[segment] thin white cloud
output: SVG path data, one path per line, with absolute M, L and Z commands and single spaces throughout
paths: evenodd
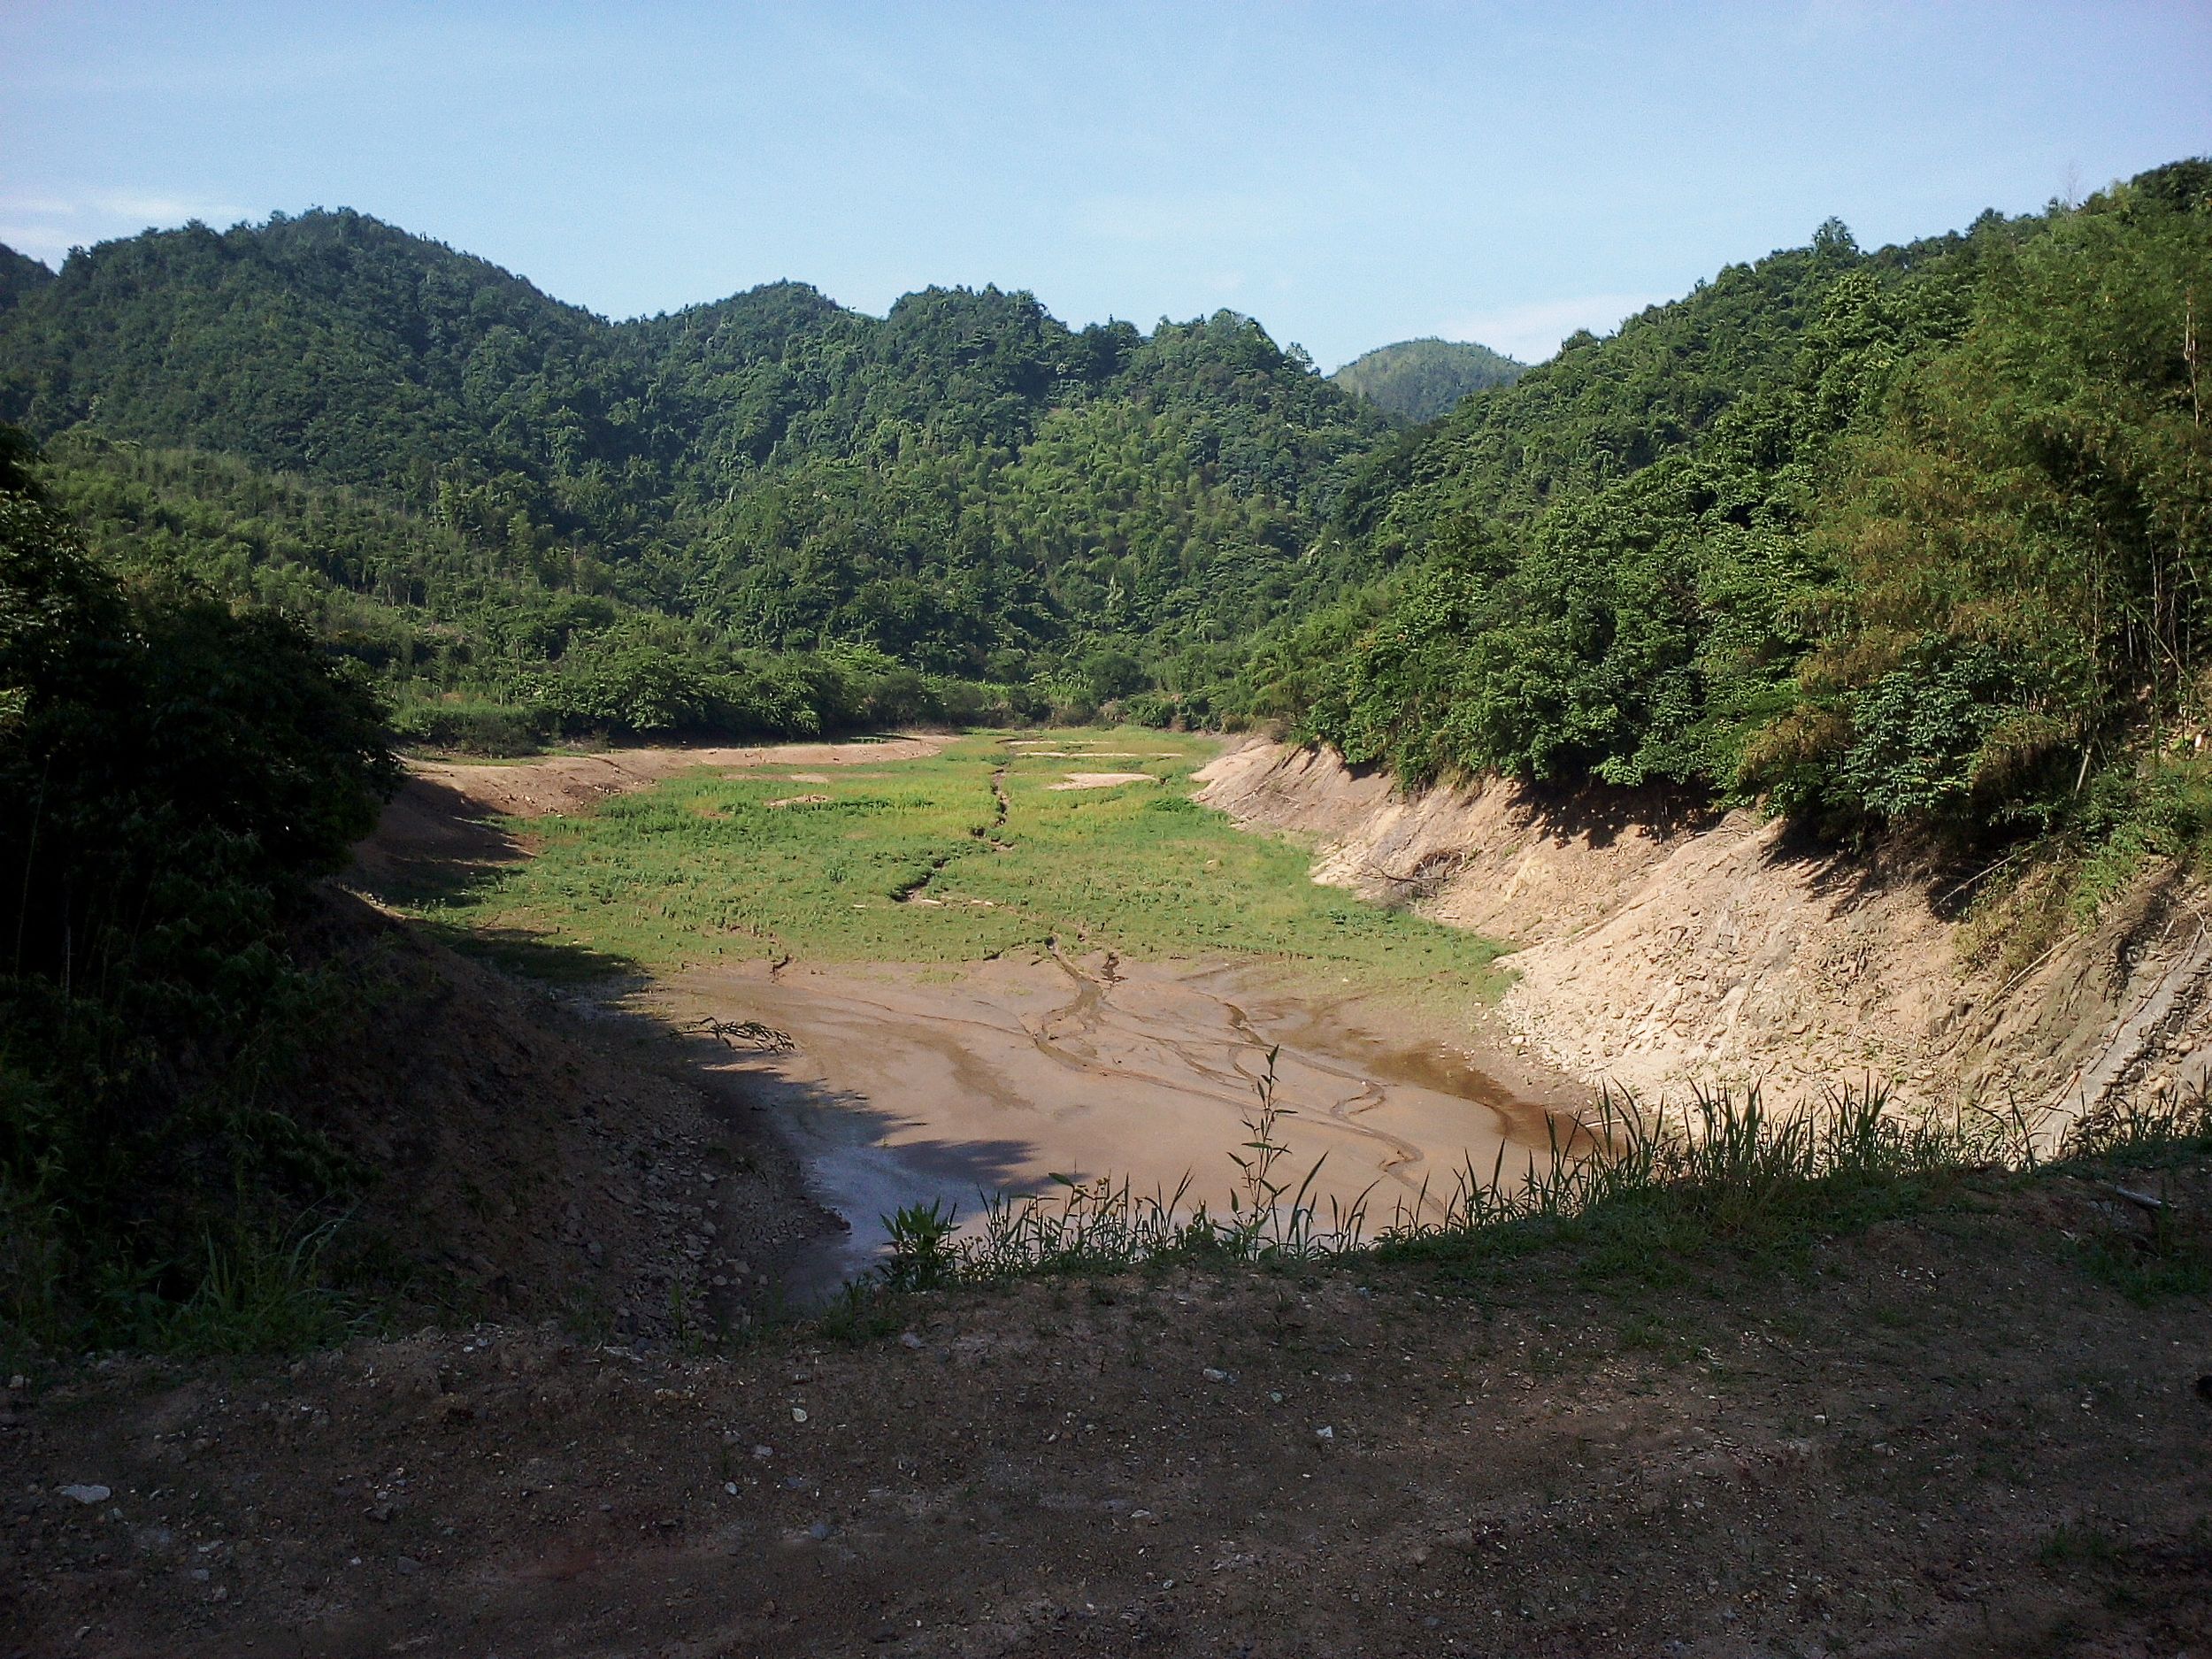
M 1448 337 L 1479 342 L 1525 362 L 1536 363 L 1554 354 L 1563 339 L 1581 328 L 1601 334 L 1611 332 L 1624 320 L 1667 296 L 1615 293 L 1569 297 L 1506 307 L 1455 319 L 1440 331 Z
M 196 219 L 210 221 L 234 221 L 242 212 L 235 206 L 178 196 L 119 190 L 92 192 L 86 199 L 91 211 L 119 219 L 137 219 L 144 224 L 176 223 Z
M 215 225 L 233 224 L 245 215 L 237 205 L 180 193 L 126 188 L 94 188 L 71 196 L 0 194 L 0 242 L 58 267 L 72 248 L 134 234 L 150 227 L 173 227 L 196 219 Z

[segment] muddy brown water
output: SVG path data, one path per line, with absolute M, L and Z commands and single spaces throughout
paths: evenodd
M 848 1221 L 851 1231 L 787 1270 L 794 1296 L 819 1296 L 881 1257 L 886 1216 L 910 1203 L 955 1205 L 969 1230 L 982 1219 L 981 1194 L 1047 1191 L 1056 1178 L 1125 1179 L 1139 1194 L 1172 1194 L 1188 1180 L 1182 1208 L 1226 1209 L 1271 1049 L 1285 1158 L 1278 1172 L 1294 1186 L 1317 1167 L 1309 1194 L 1322 1219 L 1363 1203 L 1369 1231 L 1402 1213 L 1440 1217 L 1464 1171 L 1484 1177 L 1549 1155 L 1554 1113 L 1582 1103 L 1573 1086 L 1523 1071 L 1509 1056 L 1485 1056 L 1465 1038 L 1352 991 L 1338 995 L 1262 966 L 1212 961 L 1149 964 L 1056 954 L 949 969 L 883 964 L 717 967 L 679 975 L 662 988 L 667 1018 L 757 1020 L 791 1033 L 798 1047 L 784 1054 L 733 1055 L 729 1062 L 795 1144 L 818 1196 Z

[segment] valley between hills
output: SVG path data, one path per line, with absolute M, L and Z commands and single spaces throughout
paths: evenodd
M 611 322 L 480 258 L 344 209 L 142 234 L 42 263 L 0 258 L 0 1655 L 318 1653 L 2168 1655 L 2212 1644 L 2212 449 L 2198 342 L 2212 249 L 2212 163 L 2185 159 L 2075 200 L 1870 250 L 1839 221 L 1526 366 L 1472 346 L 1408 341 L 1328 375 L 1248 315 L 1066 326 L 1026 292 L 933 287 L 870 316 L 787 280 L 657 316 Z
M 410 922 L 334 894 L 322 949 L 378 975 L 385 1005 L 320 1086 L 411 1179 L 363 1219 L 409 1232 L 426 1325 L 305 1354 L 220 1362 L 122 1356 L 12 1383 L 5 1439 L 14 1651 L 204 1654 L 584 1647 L 607 1653 L 1859 1653 L 2164 1652 L 2206 1636 L 2202 1359 L 2186 1340 L 2208 1188 L 2201 1155 L 2154 1138 L 2033 1174 L 1952 1164 L 1717 1213 L 1593 1214 L 1233 1266 L 1197 1255 L 794 1303 L 872 1256 L 870 1210 L 1087 1156 L 1116 1171 L 1229 1163 L 1237 1097 L 1277 1041 L 1298 1146 L 1339 1153 L 1330 1102 L 1407 1129 L 1426 1097 L 1456 1102 L 1458 1133 L 1540 1148 L 1542 1104 L 1587 1113 L 1587 1088 L 1517 1056 L 1507 1025 L 1477 1020 L 1516 954 L 1306 878 L 1342 874 L 1348 842 L 1237 829 L 1190 790 L 1287 814 L 1280 753 L 1120 731 L 578 755 L 509 765 L 419 764 L 349 878 Z M 818 849 L 850 841 L 854 886 L 795 893 L 697 930 L 668 872 L 726 899 L 712 840 L 766 858 L 749 814 L 780 814 Z M 1238 1021 L 1220 1024 L 1225 956 L 1160 949 L 1203 930 L 1208 900 L 1148 918 L 1179 883 L 1224 888 L 1244 949 Z M 1396 957 L 1394 985 L 1373 980 L 1373 941 L 1333 938 L 1333 973 L 1267 949 L 1356 914 Z M 908 836 L 884 849 L 849 827 L 902 789 Z M 1084 864 L 997 872 L 1027 836 Z M 955 856 L 911 831 L 949 797 L 950 832 Z M 1400 930 L 1433 941 L 1417 972 L 1403 967 Z M 672 866 L 644 850 L 687 830 Z M 1181 832 L 1164 856 L 1145 815 Z

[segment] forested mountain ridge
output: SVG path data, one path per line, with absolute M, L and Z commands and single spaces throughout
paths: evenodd
M 480 572 L 473 601 L 453 596 L 449 559 L 368 596 L 410 613 L 384 630 L 448 634 L 434 663 L 380 652 L 400 692 L 559 706 L 579 674 L 611 654 L 681 681 L 747 650 L 840 651 L 879 680 L 900 664 L 941 680 L 993 684 L 1017 706 L 1083 705 L 1156 682 L 1217 682 L 1225 645 L 1279 607 L 1293 568 L 1386 422 L 1231 312 L 1145 334 L 1121 322 L 1070 331 L 1027 295 L 933 289 L 902 298 L 882 320 L 846 311 L 801 283 L 779 283 L 668 316 L 611 325 L 488 264 L 351 212 L 317 212 L 220 233 L 196 226 L 92 249 L 0 318 L 0 416 L 50 440 L 67 465 L 131 473 L 140 503 L 95 535 L 126 563 L 147 551 L 136 522 L 164 514 L 206 525 L 230 510 L 189 495 L 209 451 L 314 486 L 355 488 L 465 543 Z M 506 625 L 512 612 L 566 617 L 555 654 L 534 657 Z M 235 566 L 169 525 L 165 557 Z M 666 698 L 645 698 L 618 729 L 656 729 Z M 705 718 L 713 696 L 694 682 L 674 700 Z M 310 584 L 364 594 L 326 568 Z
M 1255 650 L 1245 696 L 1303 733 L 1415 779 L 1499 772 L 1542 782 L 1671 785 L 1778 807 L 1833 835 L 1907 830 L 1969 845 L 2044 836 L 2080 884 L 2047 886 L 2046 900 L 2085 903 L 2152 852 L 2198 857 L 2212 831 L 2207 623 L 2212 621 L 2212 442 L 2198 340 L 2212 272 L 2212 164 L 2190 161 L 2155 170 L 2081 204 L 2015 220 L 1987 213 L 1968 232 L 1867 255 L 1832 223 L 1808 248 L 1737 268 L 1602 340 L 1576 340 L 1509 388 L 1468 401 L 1432 435 L 1376 463 L 1384 481 L 1355 495 L 1345 595 L 1294 620 Z
M 1411 429 L 1381 414 L 1242 317 L 1068 329 L 1025 293 L 927 289 L 870 319 L 788 282 L 651 319 L 610 325 L 486 264 L 349 212 L 150 234 L 84 253 L 0 314 L 0 412 L 50 440 L 50 488 L 111 564 L 157 566 L 307 618 L 399 696 L 403 733 L 451 738 L 549 730 L 809 729 L 852 719 L 1080 710 L 1118 697 L 1143 718 L 1269 718 L 1412 778 L 1482 772 L 1761 797 L 1839 832 L 1909 822 L 1978 836 L 2051 827 L 2136 798 L 2141 736 L 2201 729 L 2206 467 L 2195 334 L 2207 265 L 2207 164 L 2163 167 L 2081 204 L 1868 252 L 1832 220 L 1804 246 L 1740 265 Z
M 1425 337 L 1380 347 L 1365 353 L 1335 371 L 1331 380 L 1363 397 L 1386 411 L 1417 424 L 1445 415 L 1469 394 L 1510 383 L 1528 366 L 1479 344 Z

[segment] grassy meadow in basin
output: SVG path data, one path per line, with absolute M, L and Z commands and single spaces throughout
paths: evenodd
M 643 793 L 603 801 L 589 815 L 515 822 L 537 855 L 441 906 L 436 914 L 538 972 L 589 972 L 609 957 L 652 968 L 746 958 L 961 964 L 1043 949 L 1110 949 L 1142 960 L 1204 957 L 1264 959 L 1314 978 L 1379 990 L 1490 998 L 1507 982 L 1494 963 L 1503 946 L 1310 883 L 1308 854 L 1286 841 L 1245 833 L 1191 799 L 1190 774 L 1216 751 L 1204 739 L 1141 729 L 1076 734 L 976 734 L 959 739 L 937 757 L 802 774 L 780 769 L 724 775 L 703 769 Z M 1142 772 L 1146 781 L 1056 790 L 1074 772 Z

